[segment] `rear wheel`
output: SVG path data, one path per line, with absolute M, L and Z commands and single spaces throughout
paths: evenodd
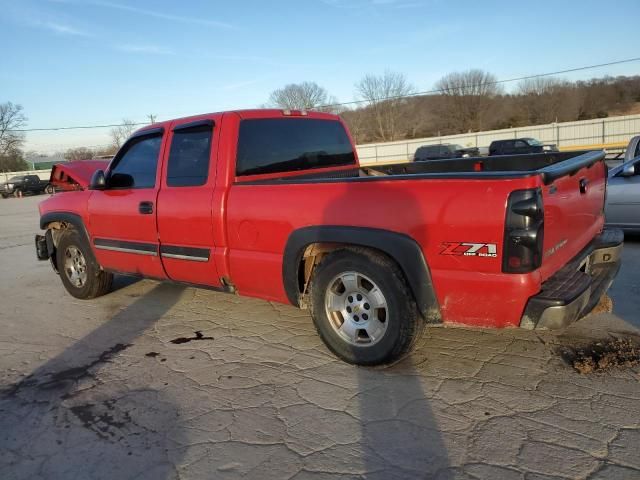
M 394 362 L 408 353 L 424 329 L 424 321 L 420 315 L 401 271 L 391 259 L 375 251 L 354 248 L 335 251 L 324 258 L 316 270 L 310 286 L 311 312 L 315 326 L 328 348 L 340 358 L 350 363 L 365 365 L 374 365 Z
M 56 251 L 56 261 L 62 282 L 68 292 L 73 296 L 80 299 L 89 299 L 104 295 L 111 289 L 113 275 L 101 269 L 94 258 L 89 246 L 82 236 L 75 229 L 66 229 L 60 237 Z

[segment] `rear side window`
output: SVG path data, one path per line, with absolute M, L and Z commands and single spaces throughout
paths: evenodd
M 353 148 L 344 128 L 339 121 L 302 118 L 287 118 L 283 119 L 249 119 L 241 121 L 239 134 L 236 172 L 237 176 L 267 173 L 284 172 L 354 164 L 355 158 Z
M 162 140 L 162 135 L 155 135 L 153 136 L 147 136 L 132 140 L 125 147 L 124 152 L 115 159 L 117 163 L 110 173 L 109 184 L 109 188 L 153 188 L 155 185 L 158 157 Z
M 212 134 L 212 126 L 206 125 L 174 131 L 168 162 L 167 179 L 167 185 L 172 187 L 191 186 L 200 186 L 206 184 L 208 176 Z

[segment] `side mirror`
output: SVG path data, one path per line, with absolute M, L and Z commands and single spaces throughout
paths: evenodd
M 620 176 L 625 177 L 630 177 L 635 175 L 636 171 L 635 164 L 631 163 L 630 163 L 623 165 L 623 168 L 620 173 Z
M 98 170 L 93 173 L 91 178 L 89 186 L 89 190 L 104 190 L 106 187 L 106 178 L 103 170 Z

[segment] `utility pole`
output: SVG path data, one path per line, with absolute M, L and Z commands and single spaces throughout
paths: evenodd
M 156 120 L 157 115 L 153 114 L 149 114 L 147 115 L 150 124 L 154 124 Z

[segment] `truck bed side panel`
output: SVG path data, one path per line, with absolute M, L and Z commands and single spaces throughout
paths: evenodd
M 540 274 L 520 275 L 501 274 L 501 261 L 505 207 L 509 193 L 516 189 L 536 187 L 539 181 L 536 176 L 517 179 L 486 181 L 457 179 L 447 180 L 385 180 L 373 182 L 344 182 L 313 184 L 253 185 L 236 184 L 231 187 L 227 207 L 227 219 L 231 275 L 239 293 L 287 302 L 282 280 L 282 256 L 289 234 L 297 228 L 315 225 L 343 225 L 379 228 L 407 234 L 419 243 L 429 266 L 444 321 L 486 326 L 517 325 L 527 299 L 539 290 Z M 475 248 L 488 255 L 462 255 L 461 251 Z M 465 243 L 484 245 L 480 247 L 453 247 Z

